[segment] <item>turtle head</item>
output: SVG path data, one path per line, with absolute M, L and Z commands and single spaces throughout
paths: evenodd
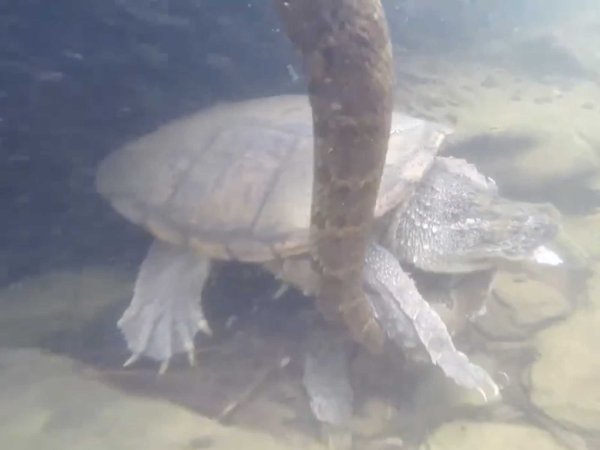
M 474 201 L 469 208 L 460 209 L 461 214 L 448 213 L 438 214 L 431 210 L 417 214 L 413 211 L 403 215 L 394 233 L 390 248 L 401 261 L 409 263 L 423 270 L 441 273 L 461 273 L 492 268 L 503 262 L 514 261 L 524 261 L 538 258 L 539 248 L 553 239 L 559 231 L 559 213 L 552 205 L 517 202 L 497 197 L 490 201 L 489 196 L 487 201 Z
M 523 261 L 537 258 L 536 251 L 555 237 L 559 230 L 560 214 L 552 204 L 514 201 L 499 195 L 495 183 L 477 172 L 475 168 L 465 162 L 439 159 L 406 206 L 395 212 L 384 235 L 384 244 L 403 262 L 411 264 L 425 271 L 441 273 L 460 273 L 489 269 L 508 261 Z
M 504 199 L 496 199 L 482 215 L 481 235 L 478 244 L 472 253 L 475 258 L 511 261 L 521 261 L 533 258 L 540 247 L 554 239 L 559 231 L 560 213 L 552 204 L 539 204 L 523 202 L 517 202 Z

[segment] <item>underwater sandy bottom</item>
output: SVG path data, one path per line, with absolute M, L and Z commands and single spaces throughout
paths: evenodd
M 432 368 L 416 365 L 397 372 L 369 355 L 358 354 L 351 370 L 358 396 L 353 431 L 357 448 L 442 450 L 501 449 L 594 450 L 600 448 L 600 298 L 600 57 L 589 48 L 600 48 L 600 26 L 589 18 L 553 31 L 550 58 L 562 58 L 568 73 L 540 73 L 526 64 L 528 56 L 548 48 L 545 29 L 466 54 L 428 57 L 399 52 L 397 103 L 412 114 L 452 123 L 456 128 L 446 152 L 466 157 L 495 179 L 506 195 L 532 200 L 553 201 L 565 215 L 564 229 L 557 247 L 566 260 L 561 268 L 526 267 L 521 271 L 499 273 L 485 314 L 468 327 L 456 344 L 488 369 L 504 387 L 502 401 L 485 404 L 474 394 L 461 390 Z M 0 433 L 3 449 L 247 449 L 325 448 L 302 389 L 298 358 L 302 348 L 302 320 L 289 319 L 287 326 L 272 326 L 281 316 L 249 301 L 232 331 L 225 326 L 215 338 L 202 341 L 196 369 L 178 363 L 160 380 L 151 364 L 124 370 L 118 365 L 127 355 L 113 324 L 130 298 L 136 267 L 120 264 L 47 271 L 15 282 L 0 292 Z M 253 282 L 231 294 L 270 303 L 272 291 L 251 288 Z M 238 282 L 260 275 L 237 270 Z

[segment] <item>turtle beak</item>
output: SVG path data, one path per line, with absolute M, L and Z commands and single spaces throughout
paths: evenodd
M 547 247 L 542 245 L 538 247 L 533 251 L 532 258 L 533 261 L 539 264 L 545 265 L 556 266 L 563 264 L 563 260 L 558 254 Z

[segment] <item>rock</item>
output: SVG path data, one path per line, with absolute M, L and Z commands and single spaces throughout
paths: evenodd
M 576 253 L 581 255 L 579 259 L 583 261 L 600 256 L 600 234 L 598 231 L 600 228 L 600 211 L 584 216 L 577 216 L 565 217 L 563 227 L 570 241 L 571 252 Z
M 511 310 L 511 317 L 516 326 L 529 327 L 541 324 L 550 320 L 566 316 L 572 307 L 560 291 L 540 281 L 526 278 L 520 275 L 506 272 L 499 272 L 495 279 L 494 293 L 501 302 Z
M 530 380 L 532 392 L 531 399 L 545 413 L 561 423 L 582 429 L 600 430 L 600 360 L 597 353 L 597 343 L 600 338 L 600 331 L 598 327 L 600 316 L 598 312 L 581 311 L 573 315 L 568 321 L 544 331 L 537 336 L 536 342 L 540 357 L 531 368 Z
M 506 305 L 501 302 L 495 297 L 491 296 L 486 304 L 485 313 L 478 316 L 473 319 L 473 326 L 488 339 L 494 341 L 500 341 L 505 340 L 512 341 L 516 339 L 521 340 L 525 339 L 528 335 L 528 331 L 516 325 L 513 319 L 513 311 Z
M 0 340 L 4 345 L 25 346 L 34 346 L 57 334 L 74 333 L 80 330 L 88 323 L 92 321 L 107 308 L 120 302 L 126 302 L 132 294 L 133 275 L 127 271 L 97 267 L 87 267 L 80 270 L 59 270 L 37 276 L 28 277 L 12 284 L 0 292 L 0 303 L 2 310 L 0 317 Z
M 597 344 L 600 340 L 600 265 L 595 270 L 595 277 L 591 280 L 588 291 L 588 303 L 582 307 L 567 320 L 543 331 L 536 336 L 535 341 L 540 357 L 532 366 L 530 371 L 531 401 L 546 414 L 563 424 L 580 429 L 600 431 L 600 360 L 598 356 Z
M 264 432 L 244 430 L 232 426 L 226 427 L 214 421 L 171 403 L 130 395 L 100 383 L 90 371 L 84 371 L 73 362 L 65 358 L 48 355 L 32 349 L 5 349 L 0 352 L 0 430 L 3 447 L 19 450 L 45 449 L 49 450 L 144 449 L 153 450 L 175 449 L 190 450 L 207 448 L 228 450 L 237 448 L 258 449 L 304 448 L 311 449 L 325 448 L 299 435 L 287 435 L 285 443 Z
M 567 448 L 557 443 L 549 433 L 534 427 L 507 423 L 455 421 L 443 425 L 434 432 L 421 447 L 421 450 L 479 450 L 484 448 L 488 450 L 527 450 L 531 449 L 540 450 L 567 450 Z

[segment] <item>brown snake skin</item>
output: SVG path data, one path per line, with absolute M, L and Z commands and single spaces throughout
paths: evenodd
M 393 57 L 384 12 L 380 0 L 274 0 L 289 36 L 303 57 L 313 115 L 315 163 L 311 221 L 311 251 L 314 267 L 320 276 L 317 303 L 326 319 L 346 324 L 354 338 L 375 353 L 381 352 L 384 336 L 363 293 L 362 278 L 367 243 L 373 220 L 373 212 L 384 165 L 391 120 L 393 79 Z

